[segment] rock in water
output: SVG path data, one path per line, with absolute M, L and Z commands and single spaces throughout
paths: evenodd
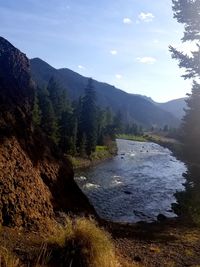
M 157 220 L 160 221 L 165 221 L 167 218 L 165 215 L 161 214 L 160 213 L 157 217 Z

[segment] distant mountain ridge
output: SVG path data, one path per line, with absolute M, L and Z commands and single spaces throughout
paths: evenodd
M 180 98 L 178 99 L 172 100 L 165 103 L 157 103 L 159 107 L 168 112 L 169 112 L 179 119 L 181 120 L 183 118 L 185 111 L 184 113 L 184 108 L 185 110 L 187 105 L 185 100 L 188 98 Z
M 156 126 L 158 127 L 162 127 L 167 124 L 172 127 L 178 127 L 180 121 L 173 115 L 157 105 L 153 103 L 146 98 L 142 96 L 134 94 L 129 94 L 106 83 L 99 82 L 94 79 L 94 85 L 97 95 L 97 100 L 99 105 L 104 108 L 108 106 L 115 112 L 121 110 L 123 114 L 124 121 L 128 123 L 136 122 L 146 127 Z M 38 58 L 30 59 L 32 77 L 37 84 L 41 87 L 46 86 L 50 78 L 53 77 L 57 80 L 62 87 L 67 90 L 68 94 L 72 100 L 77 99 L 84 93 L 84 89 L 87 83 L 88 78 L 81 75 L 67 68 L 57 69 L 54 68 L 44 61 Z

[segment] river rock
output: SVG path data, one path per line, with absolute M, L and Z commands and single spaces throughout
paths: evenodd
M 124 191 L 124 193 L 129 195 L 132 194 L 130 191 Z
M 166 216 L 162 214 L 158 214 L 157 219 L 159 221 L 164 221 L 168 218 Z

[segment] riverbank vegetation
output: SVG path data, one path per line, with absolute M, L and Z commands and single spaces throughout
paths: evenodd
M 144 136 L 146 135 L 139 135 L 123 134 L 118 134 L 117 133 L 116 138 L 121 139 L 130 140 L 132 141 L 145 142 L 149 140 Z
M 117 146 L 115 141 L 113 141 L 108 144 L 110 145 L 104 146 L 96 146 L 96 148 L 94 152 L 93 151 L 89 157 L 87 156 L 76 156 L 68 155 L 67 158 L 69 159 L 73 166 L 74 170 L 86 168 L 96 165 L 96 164 L 112 157 L 116 155 L 117 151 Z
M 135 123 L 130 124 L 123 121 L 123 117 L 121 111 L 115 112 L 108 107 L 104 109 L 97 106 L 96 94 L 92 79 L 88 79 L 88 83 L 85 89 L 84 94 L 78 101 L 71 102 L 67 95 L 66 90 L 63 90 L 54 78 L 52 77 L 46 87 L 42 88 L 37 88 L 34 101 L 34 105 L 32 114 L 33 120 L 34 130 L 44 132 L 54 145 L 56 150 L 59 150 L 66 155 L 71 161 L 75 169 L 88 166 L 97 162 L 111 157 L 116 154 L 117 150 L 115 140 L 117 136 L 121 138 L 131 138 L 131 140 L 145 141 L 146 140 L 142 137 L 143 129 Z
M 35 98 L 33 113 L 33 121 L 35 130 L 42 130 L 54 144 L 56 148 L 67 154 L 74 156 L 89 157 L 96 152 L 96 147 L 101 146 L 105 146 L 109 148 L 113 142 L 115 134 L 120 129 L 120 120 L 113 114 L 109 108 L 104 110 L 99 108 L 96 103 L 96 97 L 95 90 L 93 87 L 93 83 L 92 79 L 88 79 L 88 85 L 86 86 L 84 95 L 80 97 L 78 101 L 70 102 L 66 94 L 66 90 L 63 90 L 55 80 L 51 78 L 46 88 L 38 88 Z

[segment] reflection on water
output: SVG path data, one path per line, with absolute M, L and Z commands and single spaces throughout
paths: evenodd
M 186 181 L 184 185 L 185 186 L 185 190 L 181 192 L 177 192 L 175 195 L 177 200 L 177 203 L 172 204 L 174 212 L 183 218 L 195 223 L 199 225 L 200 225 L 200 167 L 198 166 L 188 166 L 188 170 L 187 171 L 184 175 Z
M 125 222 L 150 221 L 155 220 L 158 214 L 163 214 L 168 217 L 172 217 L 176 216 L 171 208 L 171 204 L 176 202 L 174 194 L 184 190 L 183 184 L 186 179 L 181 175 L 187 170 L 184 164 L 172 156 L 169 150 L 153 143 L 145 143 L 123 140 L 117 140 L 118 148 L 118 155 L 115 157 L 97 166 L 84 171 L 76 175 L 76 181 L 80 187 L 88 197 L 96 209 L 98 213 L 102 218 L 119 222 Z

